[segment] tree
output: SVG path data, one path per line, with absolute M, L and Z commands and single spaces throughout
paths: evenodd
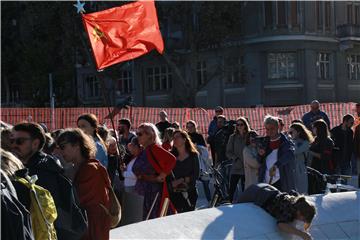
M 158 9 L 160 22 L 165 22 L 170 21 L 174 24 L 179 25 L 183 33 L 184 38 L 183 43 L 180 48 L 185 49 L 184 53 L 179 53 L 179 48 L 167 48 L 164 57 L 166 61 L 174 71 L 184 90 L 173 92 L 174 100 L 181 106 L 185 106 L 194 107 L 196 93 L 215 77 L 217 77 L 226 71 L 222 63 L 217 64 L 217 68 L 213 72 L 207 79 L 207 81 L 201 84 L 197 84 L 196 77 L 196 72 L 197 64 L 201 51 L 213 46 L 215 51 L 221 51 L 221 45 L 231 37 L 239 38 L 241 34 L 241 13 L 243 6 L 242 2 L 184 2 L 158 3 Z M 191 71 L 190 79 L 186 79 L 178 65 L 183 65 Z M 175 95 L 180 92 L 182 96 Z

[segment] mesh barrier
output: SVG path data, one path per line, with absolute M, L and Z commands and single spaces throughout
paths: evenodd
M 101 123 L 111 127 L 110 119 L 104 119 L 109 113 L 107 108 L 56 108 L 54 112 L 54 123 L 51 125 L 51 117 L 52 113 L 50 108 L 1 108 L 1 120 L 7 123 L 14 124 L 24 121 L 32 121 L 46 124 L 50 130 L 69 127 L 76 127 L 76 121 L 79 115 L 86 113 L 92 113 L 96 115 Z M 119 119 L 125 117 L 130 119 L 134 128 L 144 122 L 150 122 L 155 123 L 159 121 L 158 113 L 164 109 L 168 114 L 170 122 L 178 121 L 181 127 L 185 126 L 186 121 L 193 120 L 197 123 L 199 132 L 206 135 L 208 126 L 214 115 L 213 109 L 193 108 L 160 108 L 138 107 L 133 107 L 123 110 L 114 118 L 116 127 Z M 284 120 L 285 126 L 289 126 L 292 120 L 301 118 L 303 114 L 309 111 L 309 105 L 297 105 L 299 106 L 276 107 L 237 108 L 225 108 L 224 113 L 228 120 L 231 119 L 235 120 L 242 115 L 249 120 L 251 128 L 258 130 L 261 135 L 263 132 L 263 120 L 266 114 L 269 114 L 280 117 Z M 355 103 L 321 103 L 321 110 L 326 112 L 329 116 L 331 128 L 341 123 L 343 115 L 348 113 L 355 114 Z

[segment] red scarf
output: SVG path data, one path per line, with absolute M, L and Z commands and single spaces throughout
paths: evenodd
M 169 175 L 174 167 L 175 167 L 176 161 L 176 157 L 161 147 L 155 144 L 146 148 L 146 154 L 147 158 L 152 166 L 158 174 L 162 172 L 163 172 L 167 175 Z M 170 200 L 168 189 L 166 181 L 163 182 L 162 196 L 160 204 L 160 208 L 158 214 L 158 216 L 160 216 L 160 212 L 163 206 L 165 198 L 168 198 L 170 202 L 169 206 L 172 210 L 172 211 L 176 213 L 176 209 L 175 208 Z M 154 155 L 156 159 L 153 158 Z

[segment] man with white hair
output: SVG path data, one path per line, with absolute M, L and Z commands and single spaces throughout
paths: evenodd
M 294 144 L 284 134 L 279 131 L 279 125 L 278 118 L 273 116 L 267 115 L 264 120 L 264 123 L 266 131 L 266 137 L 262 139 L 262 143 L 260 147 L 258 144 L 258 153 L 260 158 L 261 166 L 259 170 L 259 182 L 271 184 L 282 191 L 289 192 L 292 190 L 297 190 L 295 184 L 295 165 Z
M 320 104 L 318 100 L 313 100 L 311 103 L 311 110 L 303 115 L 302 120 L 305 126 L 310 130 L 312 129 L 312 123 L 316 121 L 317 120 L 322 119 L 327 123 L 329 130 L 330 128 L 330 121 L 326 113 L 320 110 Z

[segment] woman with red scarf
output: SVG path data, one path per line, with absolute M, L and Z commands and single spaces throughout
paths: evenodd
M 95 157 L 96 151 L 96 146 L 94 141 L 80 129 L 67 129 L 57 138 L 57 144 L 60 150 L 60 152 L 66 162 L 70 162 L 74 164 L 75 176 L 73 183 L 76 189 L 80 204 L 81 207 L 86 210 L 88 221 L 88 229 L 84 236 L 80 239 L 85 240 L 105 240 L 109 239 L 110 221 L 110 217 L 106 212 L 104 208 L 110 209 L 109 190 L 111 186 L 109 177 L 107 171 Z
M 144 197 L 143 219 L 150 219 L 160 217 L 160 212 L 163 206 L 165 198 L 169 198 L 168 188 L 165 180 L 166 176 L 170 174 L 176 163 L 176 158 L 170 153 L 161 147 L 161 142 L 159 137 L 159 133 L 155 125 L 150 123 L 144 123 L 139 126 L 137 135 L 139 143 L 145 148 L 133 165 L 133 171 L 137 177 L 137 181 L 135 187 L 136 192 Z M 174 213 L 175 209 L 171 202 L 168 209 L 167 215 Z

